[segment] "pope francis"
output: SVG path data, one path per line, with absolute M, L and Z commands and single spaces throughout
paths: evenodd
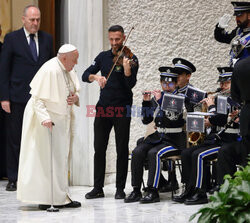
M 27 203 L 38 204 L 40 209 L 45 210 L 50 206 L 53 197 L 53 205 L 60 207 L 80 207 L 81 203 L 71 200 L 68 188 L 68 161 L 72 141 L 73 113 L 72 107 L 74 104 L 79 106 L 78 102 L 79 100 L 78 93 L 80 88 L 78 79 L 73 67 L 77 62 L 79 54 L 75 46 L 69 44 L 65 44 L 58 50 L 58 55 L 45 63 L 39 70 L 33 79 L 30 84 L 31 89 L 30 93 L 31 97 L 27 104 L 24 114 L 23 122 L 21 146 L 17 189 L 17 199 Z M 53 164 L 53 194 L 51 188 L 51 162 Z

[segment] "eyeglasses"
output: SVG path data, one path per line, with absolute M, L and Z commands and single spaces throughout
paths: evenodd
M 164 88 L 168 87 L 167 86 L 171 88 L 175 86 L 175 83 L 174 82 L 170 82 L 162 81 L 162 83 L 161 83 Z

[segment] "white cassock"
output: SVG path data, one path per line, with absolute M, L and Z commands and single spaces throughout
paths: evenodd
M 53 167 L 54 205 L 61 205 L 69 203 L 71 201 L 68 188 L 68 169 L 69 155 L 73 137 L 72 130 L 73 119 L 74 121 L 72 106 L 68 105 L 66 100 L 70 92 L 78 94 L 80 87 L 78 79 L 74 70 L 67 72 L 62 64 L 56 56 L 43 65 L 37 73 L 30 84 L 31 88 L 30 92 L 32 96 L 28 102 L 24 113 L 21 146 L 19 162 L 19 167 L 17 189 L 17 199 L 27 203 L 40 204 L 51 204 L 51 148 L 53 152 Z M 55 125 L 52 132 L 52 141 L 50 131 L 45 127 L 41 125 L 42 122 L 51 118 Z

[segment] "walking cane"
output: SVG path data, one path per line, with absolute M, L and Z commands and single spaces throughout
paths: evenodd
M 52 128 L 50 132 L 50 129 L 48 129 L 50 136 L 50 141 L 51 157 L 51 204 L 50 208 L 47 209 L 47 212 L 58 212 L 59 210 L 60 209 L 56 208 L 53 206 L 54 202 L 53 186 L 53 158 L 52 143 Z M 53 122 L 52 121 L 52 126 L 56 125 Z

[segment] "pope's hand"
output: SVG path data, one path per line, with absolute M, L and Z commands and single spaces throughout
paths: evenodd
M 229 21 L 231 20 L 232 16 L 228 14 L 224 14 L 219 20 L 218 28 L 219 27 L 223 29 L 227 28 L 228 26 Z
M 1 101 L 1 106 L 4 111 L 8 113 L 11 113 L 10 106 L 10 101 Z
M 72 94 L 71 92 L 71 95 L 67 97 L 67 101 L 68 105 L 72 105 L 78 102 L 79 98 L 76 94 Z
M 97 81 L 100 87 L 103 88 L 105 87 L 107 81 L 105 77 L 97 75 L 95 75 L 94 79 L 95 77 L 95 81 Z
M 51 132 L 52 130 L 52 128 L 54 124 L 53 123 L 50 119 L 43 121 L 42 124 L 43 126 L 49 128 Z

